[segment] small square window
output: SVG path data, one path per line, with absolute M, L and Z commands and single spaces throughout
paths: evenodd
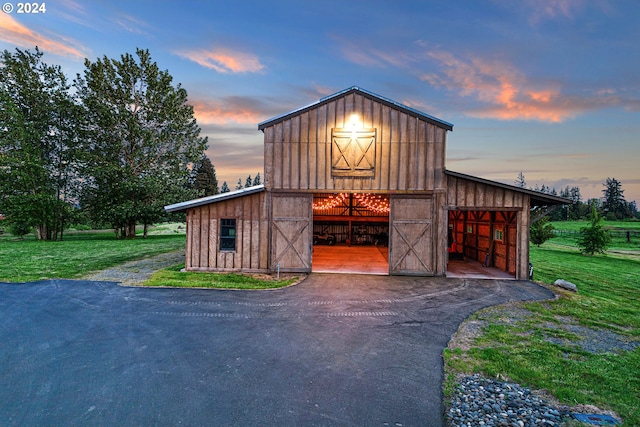
M 236 251 L 236 219 L 221 219 L 220 226 L 220 251 Z
M 472 234 L 474 232 L 473 225 L 467 225 L 467 230 L 465 231 L 469 234 Z
M 501 229 L 497 229 L 495 230 L 494 231 L 494 240 L 501 241 L 503 240 L 503 230 Z

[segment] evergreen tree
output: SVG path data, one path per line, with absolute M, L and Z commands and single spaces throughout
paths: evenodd
M 603 196 L 602 207 L 608 219 L 621 219 L 630 217 L 629 207 L 623 195 L 622 183 L 614 178 L 607 178 L 603 185 L 606 189 L 602 190 L 604 194 Z
M 515 181 L 514 182 L 515 186 L 522 188 L 526 188 L 526 183 L 524 175 L 522 171 L 520 171 Z
M 549 223 L 547 217 L 542 217 L 537 221 L 530 225 L 530 241 L 538 247 L 549 239 L 555 237 L 554 229 L 553 225 Z
M 84 156 L 86 179 L 82 200 L 84 206 L 96 222 L 111 224 L 119 235 L 134 239 L 136 222 L 146 226 L 164 216 L 163 206 L 196 196 L 192 190 L 188 190 L 189 166 L 202 158 L 207 139 L 200 137 L 200 130 L 194 117 L 193 107 L 187 103 L 187 91 L 179 85 L 174 86 L 169 71 L 161 71 L 147 50 L 138 49 L 135 56 L 126 53 L 118 60 L 105 57 L 94 62 L 85 59 L 84 77 L 78 76 L 75 86 L 84 108 Z
M 261 185 L 261 180 L 260 173 L 258 173 L 254 178 L 253 182 L 253 186 Z
M 238 182 L 235 188 L 235 190 L 239 190 L 243 189 L 243 187 L 242 180 L 239 178 Z
M 222 185 L 220 193 L 225 193 L 230 192 L 230 189 L 226 181 L 224 181 Z
M 583 254 L 589 255 L 593 255 L 597 253 L 604 253 L 606 249 L 610 239 L 608 232 L 604 229 L 601 218 L 599 216 L 595 204 L 591 204 L 591 217 L 590 224 L 586 227 L 581 228 L 577 244 Z
M 205 154 L 196 168 L 196 172 L 193 186 L 198 193 L 199 196 L 205 196 L 203 197 L 214 195 L 219 193 L 218 182 L 216 175 L 215 169 L 209 158 Z
M 570 188 L 567 185 L 567 193 L 564 197 L 571 199 L 573 203 L 567 207 L 567 211 L 566 220 L 575 220 L 580 219 L 583 213 L 584 208 L 584 204 L 582 201 L 581 195 L 579 187 L 575 186 Z
M 247 188 L 252 186 L 253 180 L 250 174 L 246 179 L 244 187 Z

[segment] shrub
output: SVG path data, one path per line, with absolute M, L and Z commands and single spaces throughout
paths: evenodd
M 603 228 L 602 220 L 598 215 L 595 206 L 592 205 L 592 211 L 590 223 L 588 226 L 581 228 L 577 244 L 583 254 L 589 255 L 593 255 L 597 253 L 604 253 L 610 240 L 610 237 L 607 231 Z
M 538 247 L 549 239 L 555 237 L 554 229 L 553 225 L 548 223 L 548 217 L 542 217 L 537 221 L 532 224 L 530 228 L 530 241 Z
M 9 232 L 13 235 L 17 237 L 23 237 L 28 234 L 32 231 L 32 227 L 29 225 L 23 222 L 18 221 L 18 222 L 12 222 L 9 228 Z

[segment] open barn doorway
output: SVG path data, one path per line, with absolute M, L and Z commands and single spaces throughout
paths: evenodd
M 447 277 L 486 278 L 494 278 L 515 279 L 517 263 L 517 211 L 457 210 L 450 210 L 448 218 L 448 248 Z
M 389 273 L 388 253 L 389 231 L 389 196 L 385 194 L 359 193 L 315 193 L 313 199 L 313 237 L 312 272 L 324 272 L 385 275 Z

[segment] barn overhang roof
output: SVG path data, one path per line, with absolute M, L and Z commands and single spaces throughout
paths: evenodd
M 530 196 L 530 207 L 539 206 L 569 205 L 573 204 L 573 200 L 562 197 L 528 189 L 519 187 L 490 180 L 449 170 L 445 170 L 446 175 L 468 180 L 517 192 L 526 194 Z
M 250 187 L 242 189 L 206 197 L 165 206 L 165 212 L 175 212 L 184 211 L 187 209 L 191 208 L 219 202 L 261 192 L 265 190 L 263 185 L 259 185 Z
M 453 131 L 453 124 L 444 121 L 415 109 L 355 86 L 353 86 L 336 93 L 320 99 L 310 104 L 267 120 L 258 124 L 258 129 L 264 131 L 265 128 L 269 127 L 298 115 L 317 108 L 334 100 L 354 93 L 357 93 L 367 98 L 380 103 L 409 115 L 420 119 L 439 127 L 449 131 Z

